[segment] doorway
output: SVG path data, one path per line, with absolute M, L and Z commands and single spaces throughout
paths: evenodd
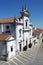
M 22 44 L 19 44 L 19 48 L 21 52 L 22 49 Z

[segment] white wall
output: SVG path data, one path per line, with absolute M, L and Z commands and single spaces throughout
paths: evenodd
M 23 47 L 23 26 L 21 25 L 17 25 L 16 28 L 16 38 L 17 50 L 21 50 L 19 48 L 19 44 L 22 44 L 22 49 Z M 22 29 L 21 32 L 21 38 L 20 35 L 19 30 Z M 21 43 L 21 41 L 22 41 L 22 42 Z
M 29 45 L 30 41 L 30 38 L 32 43 L 32 37 L 33 36 L 29 35 L 29 32 L 25 32 L 24 35 L 24 47 L 26 44 L 26 39 Z
M 28 45 L 31 38 L 32 40 L 32 27 L 28 25 L 30 24 L 31 24 L 31 23 L 28 17 L 25 16 L 23 17 L 24 29 L 26 32 L 24 32 L 24 47 L 26 44 L 26 40 L 28 40 Z M 27 22 L 27 27 L 26 29 L 26 24 L 25 20 L 29 20 Z M 29 31 L 26 31 L 27 30 Z
M 26 44 L 26 39 L 28 42 L 29 45 L 29 34 L 30 33 L 26 32 L 24 34 L 24 47 Z
M 7 42 L 7 47 L 8 59 L 15 55 L 16 53 L 15 54 L 16 47 L 15 43 L 16 45 L 15 40 L 13 40 L 11 39 L 15 39 L 12 37 L 8 40 L 12 40 L 12 41 Z M 13 51 L 11 53 L 11 46 L 13 46 Z

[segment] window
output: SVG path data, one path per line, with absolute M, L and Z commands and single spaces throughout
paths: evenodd
M 13 46 L 11 46 L 11 53 L 13 50 Z
M 26 29 L 27 27 L 27 21 L 26 23 Z
M 9 26 L 7 24 L 6 29 L 9 29 Z
M 19 31 L 19 37 L 21 37 L 21 28 Z
M 9 26 L 8 24 L 6 27 L 7 30 L 5 31 L 8 33 L 10 33 Z
M 26 24 L 26 28 L 27 28 L 27 24 L 28 20 L 27 19 L 25 20 Z

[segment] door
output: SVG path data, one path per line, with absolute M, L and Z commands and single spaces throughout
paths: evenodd
M 20 43 L 19 46 L 20 44 L 19 48 L 20 46 L 20 52 L 22 48 L 22 45 Z

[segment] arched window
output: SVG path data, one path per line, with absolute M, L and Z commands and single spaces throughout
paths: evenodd
M 28 23 L 27 25 L 28 19 L 25 20 L 26 24 L 26 29 L 27 27 Z
M 26 29 L 27 27 L 27 21 L 26 23 Z

